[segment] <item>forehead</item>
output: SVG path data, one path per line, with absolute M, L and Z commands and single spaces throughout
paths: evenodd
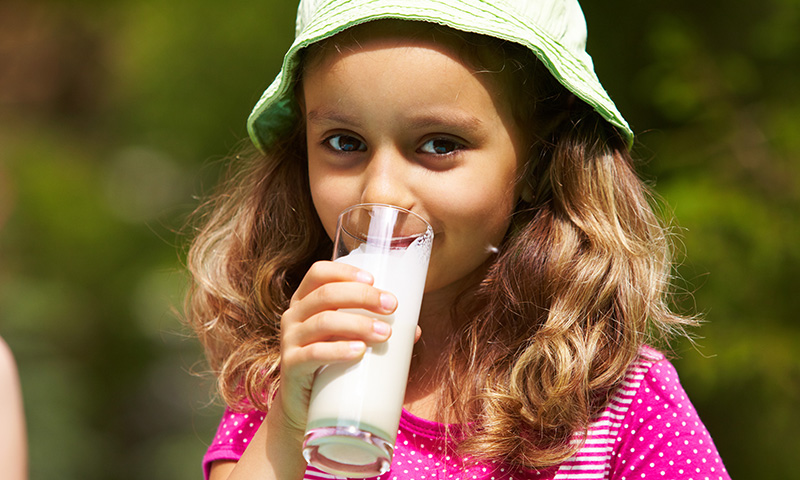
M 510 60 L 503 41 L 489 37 L 457 31 L 447 27 L 425 22 L 394 20 L 378 20 L 355 26 L 330 38 L 311 45 L 306 51 L 298 84 L 298 93 L 302 104 L 303 78 L 321 67 L 327 67 L 352 54 L 395 48 L 415 47 L 434 51 L 449 58 L 462 66 L 483 85 L 493 98 L 496 106 L 499 110 L 512 113 L 515 118 L 520 118 L 512 98 L 520 98 L 522 83 L 514 72 L 518 71 L 519 67 L 508 68 Z M 380 64 L 376 64 L 374 68 L 380 68 Z
M 413 46 L 431 49 L 450 57 L 463 64 L 475 73 L 490 77 L 502 77 L 507 59 L 503 46 L 503 41 L 489 37 L 457 31 L 447 27 L 426 22 L 395 20 L 379 20 L 364 23 L 350 28 L 328 39 L 323 40 L 308 47 L 303 61 L 304 71 L 339 56 L 367 50 L 408 46 Z

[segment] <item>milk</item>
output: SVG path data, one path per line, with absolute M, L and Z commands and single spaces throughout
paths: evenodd
M 334 261 L 350 264 L 373 274 L 375 287 L 393 293 L 399 302 L 394 314 L 383 316 L 371 312 L 352 310 L 388 322 L 392 328 L 391 337 L 385 342 L 369 345 L 361 361 L 323 366 L 316 374 L 310 398 L 307 431 L 329 427 L 341 427 L 360 430 L 383 440 L 388 444 L 389 456 L 396 437 L 404 397 L 415 334 L 427 270 L 431 237 L 421 237 L 405 250 L 393 250 L 381 253 L 370 251 L 370 245 L 363 245 L 349 254 Z M 347 447 L 358 442 L 345 440 L 320 446 L 320 453 L 338 463 L 362 465 L 376 461 L 369 449 Z

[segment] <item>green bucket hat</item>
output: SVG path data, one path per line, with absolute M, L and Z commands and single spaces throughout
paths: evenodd
M 293 97 L 293 88 L 300 57 L 299 52 L 306 47 L 361 23 L 381 19 L 396 19 L 434 23 L 450 27 L 457 30 L 491 36 L 520 44 L 530 49 L 543 63 L 554 77 L 571 92 L 591 106 L 611 124 L 619 128 L 631 146 L 633 139 L 633 132 L 595 75 L 592 59 L 586 51 L 587 30 L 584 15 L 577 0 L 299 0 L 295 39 L 283 60 L 282 69 L 255 106 L 247 121 L 249 135 L 256 146 L 263 150 L 286 132 L 297 119 L 299 111 Z

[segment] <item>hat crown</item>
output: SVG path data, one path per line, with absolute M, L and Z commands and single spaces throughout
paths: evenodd
M 576 53 L 584 51 L 586 47 L 587 37 L 587 28 L 585 18 L 581 8 L 577 0 L 551 0 L 547 1 L 537 0 L 504 0 L 518 11 L 528 23 L 537 25 L 565 47 Z
M 577 54 L 586 50 L 587 30 L 585 18 L 577 0 L 490 0 L 494 5 L 504 4 L 510 7 L 502 9 L 516 12 L 522 22 L 530 26 L 535 26 L 569 50 Z M 300 0 L 298 7 L 296 22 L 295 37 L 299 36 L 310 23 L 319 9 L 332 0 Z M 405 7 L 412 6 L 417 3 L 428 3 L 427 1 L 411 0 L 375 0 L 376 6 L 394 3 Z M 465 2 L 461 0 L 438 0 L 438 3 L 450 4 L 456 6 L 460 3 L 480 4 L 489 0 L 471 0 Z
M 597 78 L 591 57 L 586 51 L 587 31 L 586 22 L 578 0 L 300 0 L 297 12 L 295 41 L 285 55 L 281 70 L 255 106 L 248 119 L 248 131 L 256 146 L 263 150 L 281 137 L 296 121 L 299 112 L 292 93 L 301 59 L 299 52 L 310 45 L 364 22 L 381 19 L 396 19 L 436 23 L 458 30 L 507 40 L 527 47 L 564 87 L 590 106 L 611 124 L 620 129 L 630 148 L 635 135 Z

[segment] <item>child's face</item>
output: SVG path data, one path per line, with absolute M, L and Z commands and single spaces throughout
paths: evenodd
M 413 211 L 430 221 L 436 235 L 426 287 L 429 293 L 449 286 L 460 290 L 465 282 L 479 280 L 492 247 L 500 243 L 509 226 L 510 215 L 519 195 L 518 181 L 524 160 L 523 143 L 511 113 L 511 106 L 496 78 L 474 73 L 448 46 L 425 39 L 411 39 L 368 30 L 339 51 L 327 52 L 309 62 L 303 78 L 303 108 L 306 121 L 310 187 L 315 207 L 329 237 L 334 233 L 339 212 L 353 204 L 369 202 L 393 204 Z

